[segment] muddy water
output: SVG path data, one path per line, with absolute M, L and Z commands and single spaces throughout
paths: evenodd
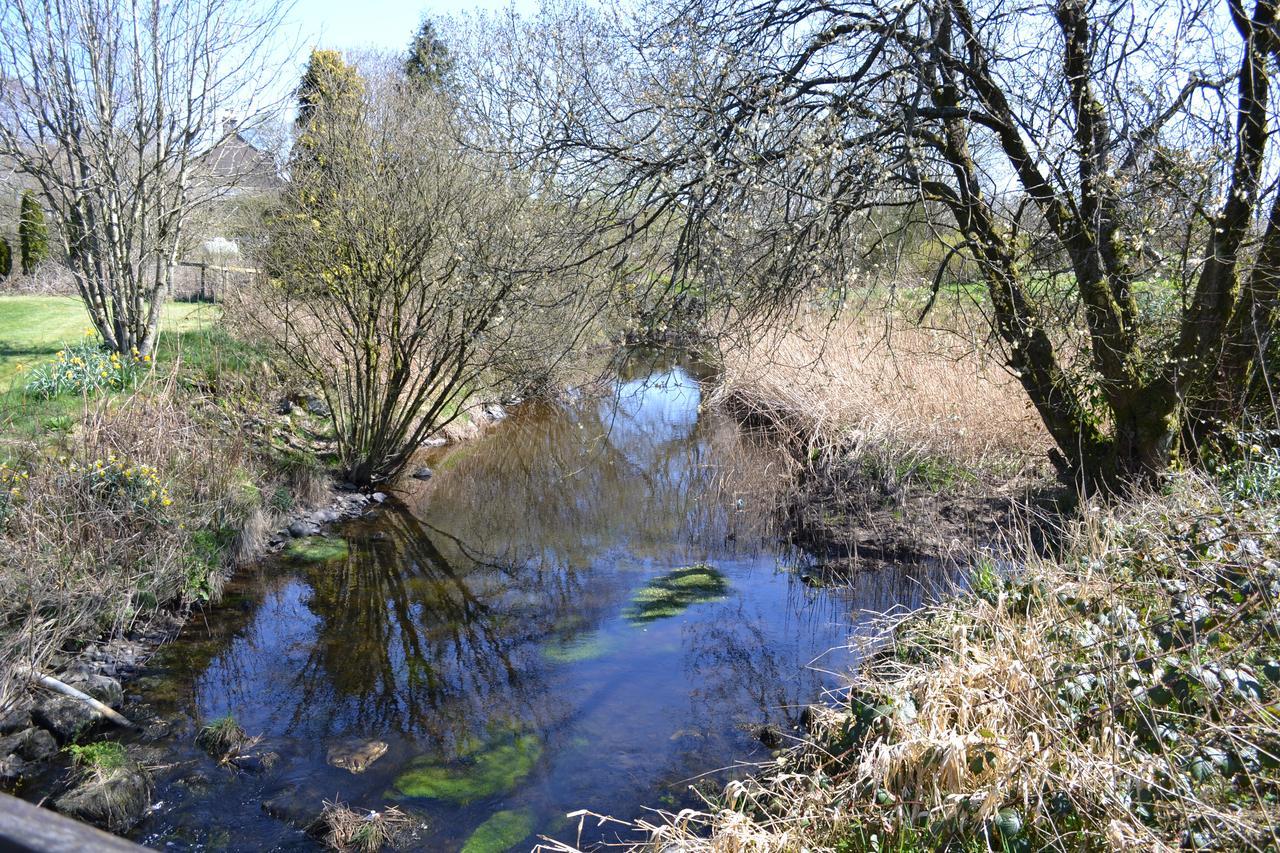
M 687 364 L 635 358 L 621 370 L 614 392 L 559 405 L 524 405 L 483 439 L 433 457 L 434 478 L 404 495 L 404 507 L 337 531 L 349 543 L 349 556 L 317 562 L 280 558 L 235 579 L 222 606 L 192 622 L 179 640 L 162 651 L 138 685 L 143 711 L 167 722 L 149 746 L 159 759 L 157 809 L 133 834 L 142 843 L 171 850 L 309 850 L 318 845 L 296 826 L 329 798 L 372 809 L 395 803 L 425 825 L 413 847 L 440 851 L 530 849 L 540 834 L 575 841 L 579 830 L 564 814 L 582 808 L 627 819 L 690 801 L 690 784 L 714 784 L 769 754 L 756 735 L 763 724 L 791 733 L 801 708 L 835 684 L 852 653 L 840 649 L 864 613 L 918 603 L 923 580 L 904 568 L 863 576 L 852 590 L 809 589 L 798 578 L 807 558 L 780 545 L 766 522 L 781 468 L 768 452 L 745 441 L 732 423 L 700 407 L 700 390 Z M 269 769 L 239 773 L 220 767 L 192 744 L 198 722 L 231 714 L 278 759 Z M 618 838 L 619 828 L 587 826 L 583 845 Z M 691 575 L 671 572 L 700 563 L 709 567 Z

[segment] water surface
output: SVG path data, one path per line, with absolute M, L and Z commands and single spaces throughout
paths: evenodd
M 435 477 L 404 495 L 404 505 L 337 531 L 351 544 L 349 557 L 316 564 L 276 558 L 233 580 L 223 605 L 192 621 L 178 641 L 162 650 L 139 685 L 142 701 L 168 723 L 156 797 L 161 804 L 133 835 L 145 844 L 171 849 L 310 850 L 318 845 L 287 819 L 269 815 L 302 815 L 329 798 L 372 810 L 395 803 L 425 824 L 417 848 L 455 852 L 494 813 L 514 813 L 531 831 L 512 849 L 530 849 L 540 833 L 574 841 L 578 829 L 563 816 L 576 808 L 633 819 L 650 807 L 691 803 L 691 784 L 714 786 L 769 754 L 757 735 L 764 725 L 792 734 L 801 709 L 833 685 L 853 661 L 844 644 L 864 612 L 918 604 L 922 582 L 910 568 L 864 574 L 850 590 L 810 589 L 798 579 L 807 558 L 781 545 L 767 523 L 784 470 L 772 453 L 745 440 L 732 422 L 702 407 L 699 386 L 688 363 L 644 357 L 624 365 L 613 392 L 560 404 L 525 404 L 484 438 L 432 456 Z M 280 759 L 265 773 L 234 772 L 218 766 L 191 743 L 198 724 L 230 713 Z M 719 588 L 666 607 L 657 619 L 640 615 L 635 597 L 672 571 L 699 563 L 723 578 Z M 382 740 L 388 750 L 359 775 L 326 763 L 330 746 L 350 739 Z M 425 795 L 402 774 L 423 767 L 437 785 Z M 584 846 L 617 837 L 618 827 L 587 828 Z

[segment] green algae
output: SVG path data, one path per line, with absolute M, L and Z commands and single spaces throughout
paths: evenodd
M 504 853 L 532 834 L 535 824 L 533 813 L 527 809 L 505 810 L 497 812 L 490 817 L 474 831 L 464 844 L 461 853 Z
M 623 613 L 631 624 L 640 625 L 677 615 L 694 604 L 713 601 L 723 597 L 728 589 L 728 582 L 722 573 L 707 564 L 697 564 L 680 568 L 654 579 L 633 594 L 630 604 Z
M 611 652 L 615 645 L 613 639 L 597 634 L 589 635 L 570 639 L 556 638 L 543 645 L 540 650 L 543 657 L 552 662 L 561 664 L 579 662 L 599 658 Z
M 308 562 L 325 562 L 347 558 L 349 554 L 349 547 L 347 541 L 341 537 L 314 536 L 292 541 L 286 549 L 286 554 L 293 559 Z
M 471 745 L 463 752 L 460 762 L 446 763 L 424 756 L 412 761 L 406 770 L 397 777 L 393 784 L 394 791 L 403 797 L 441 800 L 463 805 L 485 798 L 509 792 L 530 772 L 542 754 L 543 745 L 535 735 L 511 733 Z

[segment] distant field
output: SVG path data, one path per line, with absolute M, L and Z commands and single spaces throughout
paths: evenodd
M 0 296 L 0 393 L 10 390 L 20 364 L 34 365 L 51 358 L 63 344 L 81 340 L 89 323 L 87 313 L 80 299 L 72 297 L 44 296 Z M 200 329 L 210 324 L 220 313 L 216 306 L 200 303 L 168 303 L 164 309 L 161 326 L 165 333 L 180 333 Z

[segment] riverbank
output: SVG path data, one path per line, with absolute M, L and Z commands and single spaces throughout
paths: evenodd
M 1280 451 L 1255 446 L 1213 479 L 1185 473 L 1170 477 L 1159 490 L 1124 504 L 1087 503 L 1067 512 L 1028 506 L 1052 489 L 1043 457 L 1049 442 L 1015 384 L 952 336 L 843 320 L 840 328 L 791 331 L 727 354 L 718 403 L 789 448 L 797 484 L 787 513 L 793 535 L 839 568 L 831 584 L 896 560 L 950 559 L 970 567 L 968 589 L 905 615 L 886 616 L 855 641 L 863 661 L 831 706 L 812 706 L 795 742 L 753 774 L 706 799 L 706 807 L 635 824 L 649 839 L 635 850 L 734 851 L 1273 849 L 1280 841 L 1280 470 Z M 900 395 L 904 383 L 922 394 Z
M 787 449 L 794 463 L 792 492 L 783 507 L 785 532 L 800 546 L 820 557 L 833 580 L 873 565 L 888 562 L 948 561 L 1001 539 L 1016 506 L 1049 501 L 1056 490 L 1046 458 L 1050 440 L 1016 380 L 986 354 L 979 341 L 958 332 L 922 329 L 883 314 L 838 317 L 815 316 L 749 341 L 735 341 L 719 355 L 721 377 L 711 402 Z
M 93 347 L 82 353 L 84 311 L 78 300 L 47 297 L 0 298 L 4 358 L 0 368 L 9 387 L 0 397 L 4 436 L 0 448 L 0 621 L 0 779 L 11 789 L 39 774 L 58 751 L 112 732 L 99 714 L 81 701 L 35 688 L 26 672 L 49 674 L 113 707 L 121 707 L 131 678 L 157 646 L 176 633 L 192 612 L 217 603 L 230 573 L 272 551 L 299 547 L 329 524 L 360 516 L 383 497 L 341 488 L 328 472 L 334 451 L 331 430 L 319 401 L 290 387 L 252 347 L 227 334 L 215 305 L 179 305 L 171 312 L 174 328 L 162 335 L 156 358 L 86 367 Z M 29 378 L 55 362 L 67 373 L 67 390 L 47 396 L 28 391 Z
M 1276 611 L 1280 582 L 1280 461 L 1273 453 L 1253 455 L 1224 485 L 1185 475 L 1172 478 L 1163 491 L 1123 507 L 1093 506 L 1063 531 L 1065 547 L 1055 559 L 1020 551 L 1015 572 L 982 562 L 975 573 L 972 591 L 897 620 L 885 619 L 839 710 L 817 710 L 804 743 L 784 751 L 752 778 L 731 785 L 704 810 L 645 825 L 653 839 L 644 849 L 719 850 L 1140 849 L 1273 849 L 1280 838 L 1280 715 L 1280 621 Z

